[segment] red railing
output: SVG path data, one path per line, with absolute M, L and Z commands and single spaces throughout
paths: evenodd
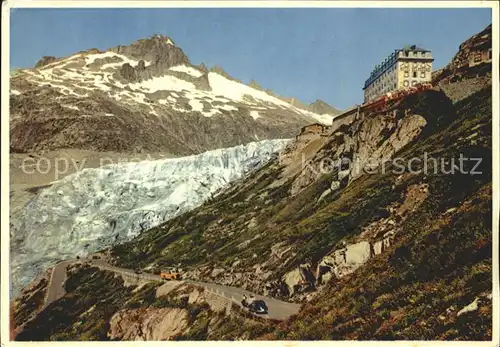
M 388 101 L 396 101 L 411 94 L 432 88 L 433 87 L 431 83 L 421 83 L 419 84 L 405 89 L 389 92 L 381 96 L 376 99 L 365 104 L 361 105 L 361 110 L 367 112 L 365 111 L 376 112 L 381 112 L 387 109 Z

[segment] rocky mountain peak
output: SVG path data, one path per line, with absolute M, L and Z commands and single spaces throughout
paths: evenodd
M 167 44 L 176 46 L 171 37 L 160 34 L 155 34 L 150 37 L 152 38 L 143 39 L 146 40 L 152 40 L 160 42 L 164 42 Z
M 309 105 L 309 110 L 316 113 L 321 114 L 325 114 L 336 115 L 340 113 L 341 111 L 333 107 L 327 103 L 322 100 L 317 99 L 317 100 Z
M 151 78 L 151 77 L 164 75 L 171 67 L 182 65 L 191 66 L 189 59 L 179 46 L 178 47 L 170 37 L 158 34 L 156 34 L 151 37 L 138 40 L 127 46 L 116 46 L 107 51 L 123 55 L 134 60 L 139 61 L 138 65 L 134 68 L 128 64 L 124 64 L 120 70 L 121 77 L 130 82 L 135 82 Z
M 117 46 L 110 49 L 109 51 L 124 55 L 130 58 L 138 60 L 143 60 L 149 64 L 147 65 L 155 66 L 161 69 L 167 69 L 173 66 L 180 65 L 190 65 L 190 62 L 188 58 L 181 48 L 175 45 L 174 41 L 170 37 L 157 34 L 151 36 L 153 37 L 138 40 L 127 46 Z
M 199 70 L 203 72 L 203 73 L 207 73 L 209 71 L 207 65 L 206 67 L 205 63 L 201 62 L 203 63 L 201 63 L 197 66 Z

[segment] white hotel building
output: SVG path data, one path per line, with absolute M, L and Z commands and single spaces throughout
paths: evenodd
M 397 49 L 380 64 L 376 65 L 369 78 L 365 82 L 364 89 L 364 103 L 372 100 L 383 94 L 396 90 L 410 87 L 423 82 L 431 82 L 433 56 L 430 51 L 413 45 L 414 46 L 407 46 L 401 49 Z

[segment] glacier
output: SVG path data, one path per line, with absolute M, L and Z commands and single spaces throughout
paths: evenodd
M 87 168 L 65 177 L 42 191 L 27 203 L 19 217 L 11 222 L 11 296 L 17 295 L 21 289 L 40 274 L 59 260 L 84 256 L 115 244 L 129 240 L 143 231 L 199 206 L 231 182 L 243 177 L 251 171 L 267 162 L 274 154 L 282 150 L 290 140 L 280 139 L 254 142 L 234 147 L 214 150 L 186 157 L 106 165 L 99 168 Z

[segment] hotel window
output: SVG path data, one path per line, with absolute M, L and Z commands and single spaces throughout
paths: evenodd
M 417 77 L 417 73 L 415 70 L 413 73 L 413 77 L 416 78 Z
M 407 87 L 409 86 L 409 81 L 407 80 L 406 79 L 403 83 L 404 86 Z
M 425 71 L 422 71 L 421 74 L 421 78 L 425 78 L 426 76 L 426 75 Z
M 417 81 L 413 80 L 415 81 L 412 81 L 411 85 L 414 86 L 417 84 Z
M 406 71 L 405 70 L 404 77 L 409 77 L 409 73 L 410 72 Z

